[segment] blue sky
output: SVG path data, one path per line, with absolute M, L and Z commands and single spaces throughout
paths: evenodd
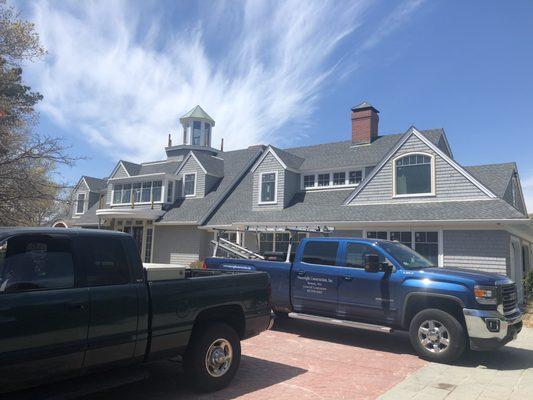
M 40 108 L 39 131 L 64 138 L 76 155 L 87 157 L 72 168 L 61 168 L 62 177 L 73 184 L 81 174 L 103 177 L 110 173 L 119 158 L 145 162 L 162 158 L 168 132 L 178 141 L 178 116 L 200 103 L 216 121 L 213 143 L 218 144 L 223 136 L 226 148 L 238 148 L 255 143 L 270 143 L 283 147 L 349 139 L 350 135 L 349 108 L 365 99 L 379 109 L 381 134 L 404 132 L 411 124 L 421 129 L 444 127 L 456 158 L 463 165 L 517 161 L 530 210 L 533 206 L 533 1 L 526 1 L 350 1 L 206 1 L 158 1 L 17 2 L 25 17 L 34 21 L 49 55 L 43 60 L 26 66 L 26 80 L 45 96 Z

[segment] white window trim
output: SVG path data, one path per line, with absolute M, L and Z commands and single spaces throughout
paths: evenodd
M 302 173 L 301 176 L 301 190 L 304 191 L 325 190 L 329 190 L 343 188 L 354 188 L 360 185 L 360 183 L 350 184 L 349 181 L 349 173 L 353 171 L 361 171 L 361 183 L 365 178 L 365 168 L 353 168 L 338 170 L 316 171 L 312 172 Z M 345 173 L 345 183 L 341 185 L 333 185 L 333 177 L 334 173 Z M 329 186 L 318 186 L 318 175 L 322 174 L 329 174 Z M 304 176 L 314 175 L 314 186 L 305 187 L 304 180 Z
M 189 173 L 183 173 L 182 180 L 183 180 L 182 189 L 182 196 L 185 197 L 194 197 L 196 196 L 197 184 L 197 172 L 191 172 Z M 194 189 L 192 194 L 185 194 L 185 177 L 189 175 L 194 175 Z
M 433 154 L 424 152 L 417 151 L 415 152 L 410 152 L 399 155 L 392 160 L 392 170 L 393 198 L 405 198 L 428 197 L 436 197 L 436 185 L 435 162 L 435 157 Z M 396 166 L 397 160 L 411 155 L 422 155 L 430 157 L 430 170 L 431 188 L 431 192 L 424 193 L 404 194 L 397 194 L 397 189 Z
M 278 202 L 278 171 L 270 171 L 268 172 L 261 172 L 259 175 L 259 193 L 258 204 L 265 205 L 271 204 L 270 205 L 279 203 Z M 263 176 L 269 174 L 274 174 L 275 176 L 274 187 L 274 200 L 272 201 L 262 201 L 262 182 Z
M 87 209 L 88 197 L 88 192 L 84 192 L 86 191 L 82 192 L 78 192 L 76 195 L 76 206 L 74 215 L 80 215 L 84 214 Z M 83 206 L 83 210 L 82 212 L 78 212 L 78 207 L 79 197 L 80 195 L 84 195 Z

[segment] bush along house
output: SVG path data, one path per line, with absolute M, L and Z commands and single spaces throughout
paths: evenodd
M 528 216 L 515 163 L 462 166 L 455 159 L 443 129 L 419 130 L 413 126 L 399 134 L 379 134 L 379 110 L 364 102 L 351 109 L 352 133 L 345 141 L 284 149 L 261 145 L 239 150 L 225 151 L 211 147 L 211 134 L 216 122 L 198 105 L 181 118 L 183 144 L 173 146 L 169 137 L 165 160 L 141 163 L 119 161 L 108 178 L 100 179 L 83 176 L 76 186 L 72 215 L 57 225 L 119 230 L 133 234 L 144 261 L 187 264 L 211 255 L 214 232 L 223 229 L 225 238 L 258 253 L 287 250 L 289 235 L 283 229 L 328 226 L 334 236 L 380 238 L 398 241 L 416 250 L 439 266 L 456 267 L 506 274 L 519 283 L 531 268 L 533 227 Z M 519 284 L 518 296 L 523 300 L 523 286 Z

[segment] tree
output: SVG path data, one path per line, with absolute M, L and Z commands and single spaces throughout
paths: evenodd
M 34 130 L 38 115 L 35 110 L 36 104 L 42 100 L 42 95 L 33 91 L 23 83 L 21 62 L 26 61 L 33 61 L 44 56 L 45 52 L 40 44 L 38 35 L 32 23 L 21 19 L 20 15 L 14 8 L 7 5 L 5 0 L 0 0 L 0 225 L 42 225 L 48 223 L 63 203 L 70 200 L 64 195 L 66 186 L 56 182 L 56 169 L 59 164 L 71 165 L 76 160 L 65 153 L 66 149 L 61 139 L 38 134 Z

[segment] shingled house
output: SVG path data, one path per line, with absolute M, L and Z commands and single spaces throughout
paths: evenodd
M 272 228 L 326 226 L 335 230 L 334 235 L 382 238 L 399 241 L 421 253 L 439 266 L 453 266 L 507 274 L 518 282 L 530 268 L 533 230 L 525 205 L 516 163 L 463 166 L 456 161 L 443 129 L 419 130 L 413 126 L 399 134 L 382 134 L 378 132 L 379 110 L 365 102 L 351 109 L 352 131 L 345 141 L 285 149 L 262 145 L 231 151 L 212 148 L 210 134 L 216 123 L 199 105 L 182 117 L 182 144 L 165 148 L 167 159 L 137 164 L 121 160 L 106 179 L 82 177 L 75 190 L 75 202 L 70 218 L 59 223 L 71 226 L 120 230 L 131 233 L 137 241 L 144 261 L 186 263 L 210 256 L 214 229 L 227 229 L 226 237 L 257 252 L 287 251 L 288 233 L 272 232 Z

